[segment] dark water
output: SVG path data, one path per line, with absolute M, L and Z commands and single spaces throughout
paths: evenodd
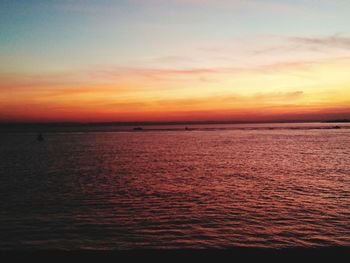
M 45 133 L 45 142 L 36 142 L 36 133 L 29 132 L 0 134 L 0 249 L 122 249 L 145 248 L 225 248 L 237 246 L 274 247 L 350 245 L 350 125 L 340 123 L 341 129 L 329 129 L 335 124 L 306 124 L 274 125 L 252 125 L 216 129 L 212 127 L 200 127 L 193 131 L 176 130 L 137 132 L 67 132 Z

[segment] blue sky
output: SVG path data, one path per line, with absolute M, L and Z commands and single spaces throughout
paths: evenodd
M 252 99 L 260 98 L 260 94 L 272 94 L 275 99 L 277 94 L 302 94 L 303 101 L 279 102 L 290 106 L 330 104 L 324 98 L 335 95 L 330 101 L 338 100 L 338 106 L 343 108 L 347 101 L 341 100 L 347 93 L 347 79 L 344 69 L 350 56 L 349 1 L 331 0 L 269 0 L 265 1 L 251 0 L 168 0 L 36 1 L 1 0 L 0 5 L 0 87 L 3 91 L 0 106 L 13 108 L 10 97 L 15 93 L 25 97 L 19 103 L 28 104 L 28 98 L 36 98 L 36 107 L 49 107 L 51 97 L 38 97 L 38 89 L 42 94 L 48 91 L 79 90 L 74 101 L 78 103 L 89 100 L 90 106 L 107 105 L 103 101 L 104 93 L 99 95 L 97 85 L 104 85 L 101 90 L 108 90 L 106 97 L 121 98 L 133 105 L 144 105 L 143 97 L 160 111 L 157 101 L 168 101 L 171 96 L 180 100 L 196 101 L 200 98 L 215 95 L 245 98 L 250 95 Z M 226 104 L 225 109 L 241 110 L 236 105 Z M 69 111 L 71 106 L 62 104 L 58 108 Z M 203 102 L 202 108 L 208 110 L 215 108 Z M 86 96 L 86 91 L 96 90 L 98 94 Z M 62 91 L 59 100 L 69 100 Z M 287 98 L 296 100 L 294 95 Z M 108 111 L 116 112 L 117 108 Z

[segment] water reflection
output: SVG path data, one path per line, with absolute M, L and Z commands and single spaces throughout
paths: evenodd
M 197 248 L 243 246 L 276 247 L 295 246 L 350 245 L 349 225 L 350 181 L 350 169 L 349 160 L 350 138 L 347 130 L 264 130 L 203 131 L 198 132 L 174 131 L 165 132 L 85 133 L 47 134 L 45 144 L 33 143 L 31 134 L 7 135 L 2 139 L 1 159 L 2 183 L 0 187 L 1 202 L 0 229 L 3 237 L 0 243 L 1 248 L 62 248 L 66 249 L 87 248 Z

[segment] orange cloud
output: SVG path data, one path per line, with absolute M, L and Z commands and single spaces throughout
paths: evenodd
M 331 114 L 338 114 L 342 116 L 347 113 L 350 102 L 350 85 L 345 68 L 349 63 L 348 59 L 330 61 L 285 63 L 244 69 L 230 68 L 146 69 L 116 68 L 89 70 L 66 74 L 28 75 L 3 75 L 0 81 L 0 120 L 7 120 L 83 120 L 87 121 L 150 120 L 167 120 L 224 119 L 275 119 L 283 114 L 288 118 L 306 116 L 328 116 L 327 111 Z

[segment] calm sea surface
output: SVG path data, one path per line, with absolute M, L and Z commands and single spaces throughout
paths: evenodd
M 237 246 L 270 247 L 309 246 L 350 246 L 350 124 L 327 124 L 316 124 L 205 125 L 189 125 L 190 131 L 185 131 L 183 126 L 149 126 L 138 132 L 115 128 L 59 130 L 44 133 L 45 141 L 41 142 L 36 141 L 37 132 L 0 132 L 0 249 L 123 249 L 146 248 L 227 248 Z

